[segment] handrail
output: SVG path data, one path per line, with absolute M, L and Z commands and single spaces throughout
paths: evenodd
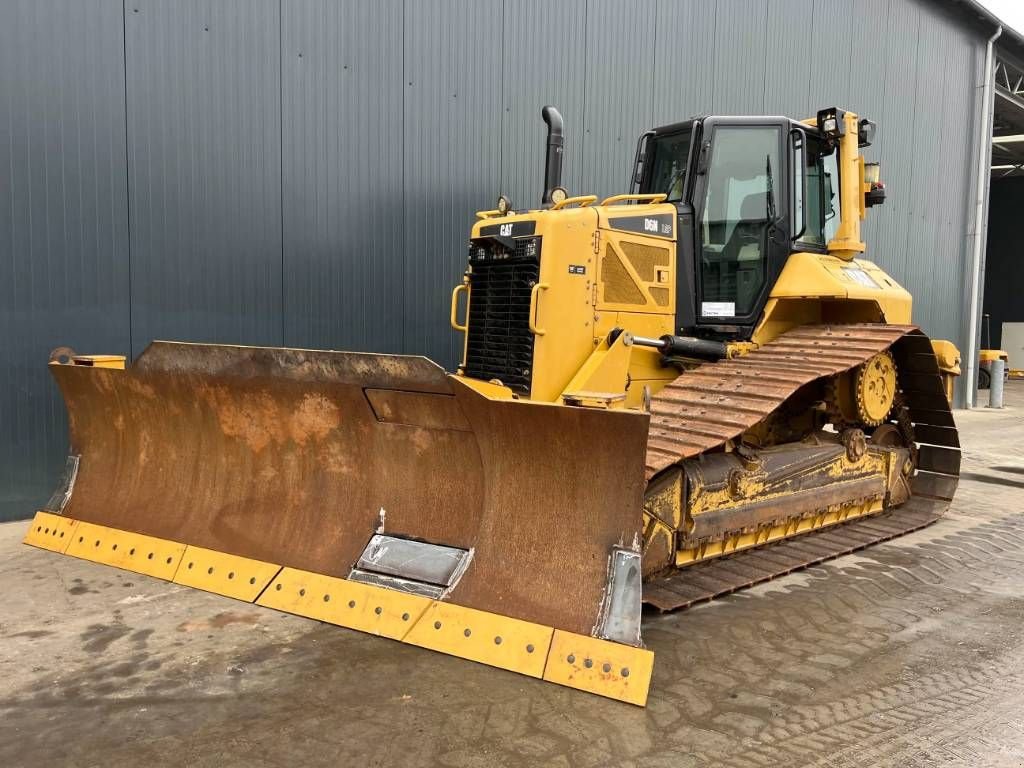
M 656 204 L 662 202 L 667 199 L 667 194 L 663 193 L 647 193 L 643 194 L 624 194 L 614 195 L 603 200 L 600 204 L 602 206 L 614 205 L 620 202 L 629 201 L 646 201 L 650 204 Z
M 536 327 L 535 318 L 538 307 L 539 293 L 542 290 L 547 290 L 550 286 L 546 283 L 536 283 L 533 287 L 531 291 L 528 323 L 530 332 L 537 336 L 545 336 L 546 330 Z
M 460 325 L 457 320 L 458 300 L 459 293 L 463 291 L 468 291 L 470 285 L 464 282 L 458 285 L 453 289 L 451 302 L 450 319 L 451 328 L 459 332 L 467 333 L 467 325 Z M 468 303 L 467 310 L 468 312 Z
M 559 210 L 573 204 L 577 204 L 581 207 L 589 206 L 597 200 L 597 195 L 583 195 L 581 196 L 570 197 L 552 205 L 551 210 Z

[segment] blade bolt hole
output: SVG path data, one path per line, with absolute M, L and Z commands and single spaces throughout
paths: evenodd
M 575 656 L 571 653 L 567 658 L 567 662 L 571 664 L 575 664 Z
M 435 630 L 439 630 L 443 624 L 439 621 L 435 621 L 434 626 Z
M 307 591 L 303 588 L 302 587 L 299 591 L 299 595 L 301 596 L 305 596 L 306 592 Z
M 356 605 L 356 601 L 352 600 L 351 599 L 348 603 L 348 606 L 350 609 L 355 607 Z
M 464 636 L 468 638 L 472 635 L 471 629 L 467 628 L 464 631 Z
M 375 608 L 375 614 L 377 615 L 381 615 L 382 613 L 382 607 L 379 606 Z
M 526 647 L 527 654 L 528 653 L 533 653 L 535 649 L 533 645 L 529 643 Z
M 593 667 L 593 661 L 588 658 L 584 660 L 584 666 L 589 669 Z
M 323 600 L 325 603 L 330 601 L 330 596 L 329 594 L 325 594 L 323 597 Z
M 403 621 L 407 621 L 410 619 L 410 615 L 407 613 L 403 613 L 401 617 Z
M 499 635 L 494 638 L 494 643 L 497 645 L 501 645 L 502 641 L 502 639 Z

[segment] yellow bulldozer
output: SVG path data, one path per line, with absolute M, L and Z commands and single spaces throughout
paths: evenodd
M 560 184 L 564 137 L 558 110 L 546 106 L 547 144 L 542 206 L 518 212 L 507 198 L 477 216 L 468 244 L 468 268 L 451 298 L 450 325 L 464 337 L 463 360 L 454 374 L 422 357 L 156 341 L 125 369 L 124 358 L 57 351 L 49 365 L 67 405 L 71 446 L 64 479 L 25 537 L 33 545 L 461 657 L 640 705 L 646 703 L 654 657 L 641 643 L 641 610 L 675 610 L 924 526 L 944 512 L 956 489 L 961 452 L 946 390 L 958 356 L 947 341 L 939 350 L 911 322 L 911 296 L 864 254 L 859 223 L 886 196 L 877 165 L 863 161 L 876 126 L 847 110 L 828 108 L 811 118 L 709 116 L 658 128 L 639 137 L 630 192 L 612 197 L 571 196 Z

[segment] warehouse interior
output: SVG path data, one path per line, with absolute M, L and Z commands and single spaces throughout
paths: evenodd
M 1006 52 L 1001 52 L 995 66 L 993 128 L 986 256 L 981 341 L 982 348 L 1003 349 L 1008 353 L 1010 369 L 1024 369 L 1024 304 L 1021 300 L 1020 291 L 1024 267 L 1022 260 L 1020 213 L 1024 208 L 1024 68 Z

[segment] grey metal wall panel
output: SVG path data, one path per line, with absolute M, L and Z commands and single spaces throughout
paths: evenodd
M 642 0 L 591 0 L 587 7 L 586 74 L 581 192 L 596 194 L 600 197 L 627 191 L 638 136 L 650 126 L 652 95 L 651 73 L 654 65 L 655 26 L 650 22 L 655 8 Z
M 568 122 L 564 182 L 573 194 L 626 192 L 637 135 L 646 128 L 707 113 L 781 113 L 802 118 L 827 105 L 845 106 L 879 121 L 877 141 L 867 157 L 881 160 L 890 200 L 864 224 L 868 252 L 915 295 L 915 317 L 929 333 L 965 344 L 967 319 L 962 310 L 971 240 L 977 89 L 985 41 L 936 0 L 535 0 L 334 2 L 330 0 L 132 0 L 127 1 L 9 0 L 0 10 L 0 138 L 8 183 L 0 186 L 0 504 L 49 490 L 64 451 L 63 414 L 42 363 L 49 348 L 68 341 L 83 350 L 138 353 L 154 337 L 423 353 L 450 367 L 459 359 L 461 338 L 448 327 L 448 298 L 464 267 L 466 236 L 474 215 L 505 191 L 520 208 L 537 204 L 541 188 L 544 128 L 538 113 L 544 102 L 559 105 Z
M 398 0 L 369 3 L 339 3 L 332 0 L 285 0 L 282 7 L 282 67 L 284 258 L 284 343 L 289 346 L 399 352 L 403 348 L 404 250 L 402 203 L 404 174 L 403 135 L 402 3 Z
M 501 192 L 509 195 L 518 210 L 540 205 L 543 187 L 545 127 L 540 117 L 541 106 L 548 104 L 557 106 L 565 118 L 566 150 L 563 157 L 563 185 L 573 194 L 581 194 L 581 153 L 583 145 L 584 106 L 584 86 L 588 73 L 584 65 L 586 58 L 586 0 L 570 0 L 554 3 L 543 0 L 529 0 L 503 4 L 501 80 L 496 86 L 501 90 L 503 109 L 501 116 Z M 490 207 L 491 199 L 479 201 L 479 207 Z
M 128 0 L 125 27 L 132 267 L 132 341 L 136 353 L 155 338 L 265 344 L 282 343 L 280 5 L 273 0 Z
M 746 0 L 742 2 L 719 0 L 716 7 L 714 63 L 713 73 L 702 73 L 698 67 L 693 67 L 695 76 L 714 77 L 715 89 L 712 96 L 713 110 L 715 114 L 761 114 L 765 112 L 764 98 L 765 84 L 764 78 L 765 66 L 767 18 L 767 0 Z
M 766 112 L 797 117 L 811 116 L 808 105 L 812 100 L 810 80 L 815 67 L 808 65 L 813 60 L 811 32 L 815 6 L 814 0 L 774 0 L 768 4 L 766 25 L 768 46 L 765 52 L 763 108 Z M 829 72 L 835 74 L 834 69 L 829 68 Z
M 703 114 L 709 114 L 713 109 L 714 79 L 710 74 L 716 54 L 716 2 L 677 2 L 662 0 L 656 4 L 655 20 L 654 65 L 650 76 L 654 84 L 651 125 L 666 125 Z
M 918 131 L 914 113 L 918 83 L 917 67 L 920 24 L 920 6 L 915 2 L 897 2 L 892 5 L 888 19 L 888 33 L 883 46 L 880 40 L 879 54 L 885 57 L 887 74 L 884 109 L 877 119 L 880 126 L 878 141 L 870 155 L 881 161 L 888 195 L 887 204 L 872 217 L 877 220 L 877 236 L 869 246 L 869 255 L 880 263 L 897 280 L 914 292 L 916 287 L 907 284 L 907 244 L 913 225 L 910 212 L 912 183 L 915 161 L 913 153 L 908 150 L 916 139 Z
M 71 345 L 83 352 L 128 353 L 128 267 L 121 1 L 96 2 L 19 0 L 0 3 L 0 340 L 0 520 L 27 516 L 46 500 L 56 482 L 67 448 L 65 419 L 58 392 L 45 366 L 49 351 L 59 345 Z
M 500 183 L 501 102 L 499 73 L 501 62 L 501 1 L 466 0 L 407 3 L 405 7 L 404 88 L 404 141 L 405 193 L 402 201 L 405 223 L 404 271 L 405 275 L 405 350 L 426 355 L 450 367 L 461 357 L 461 340 L 449 327 L 449 294 L 466 267 L 467 236 L 475 211 L 491 207 Z

